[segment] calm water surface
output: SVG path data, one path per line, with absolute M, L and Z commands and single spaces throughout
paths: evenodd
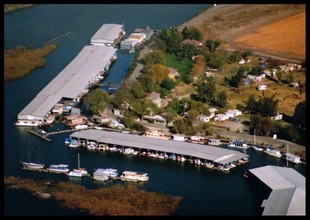
M 19 162 L 22 158 L 26 160 L 31 138 L 33 145 L 39 145 L 43 153 L 45 164 L 58 163 L 66 163 L 72 168 L 77 166 L 77 153 L 80 152 L 81 166 L 87 168 L 90 173 L 96 168 L 112 167 L 116 168 L 121 172 L 125 170 L 132 170 L 150 173 L 150 182 L 137 185 L 148 191 L 155 191 L 183 197 L 179 208 L 173 215 L 260 215 L 262 211 L 260 207 L 262 200 L 258 189 L 249 184 L 241 177 L 244 170 L 269 164 L 283 166 L 283 161 L 248 149 L 246 153 L 250 155 L 250 163 L 244 166 L 239 167 L 226 174 L 189 164 L 182 164 L 171 161 L 163 161 L 138 157 L 130 157 L 116 153 L 104 152 L 93 152 L 82 149 L 71 149 L 65 146 L 63 140 L 69 134 L 62 134 L 51 136 L 52 142 L 47 142 L 29 134 L 26 128 L 14 127 L 17 115 L 36 95 L 43 88 L 70 62 L 89 41 L 93 34 L 105 23 L 124 23 L 127 36 L 137 28 L 143 28 L 147 26 L 156 29 L 161 29 L 180 24 L 194 16 L 198 12 L 209 7 L 210 5 L 116 5 L 40 5 L 4 15 L 4 49 L 10 49 L 20 45 L 37 47 L 50 40 L 71 30 L 69 35 L 58 39 L 59 48 L 47 57 L 46 67 L 32 71 L 27 77 L 4 83 L 4 176 L 13 175 L 38 179 L 51 179 L 60 181 L 72 181 L 90 188 L 98 188 L 107 186 L 116 183 L 110 182 L 105 183 L 93 181 L 87 178 L 80 180 L 61 175 L 23 171 Z M 32 196 L 28 192 L 4 190 L 4 215 L 87 215 L 76 210 L 69 210 L 62 207 L 54 201 L 50 200 L 43 201 Z M 118 58 L 105 82 L 111 81 L 115 85 L 121 83 L 131 62 L 134 58 L 134 54 L 118 51 Z M 305 167 L 295 164 L 294 168 L 305 175 Z M 64 125 L 54 125 L 50 130 L 62 129 Z

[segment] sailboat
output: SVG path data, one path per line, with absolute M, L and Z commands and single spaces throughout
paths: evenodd
M 78 168 L 76 169 L 74 169 L 67 174 L 68 176 L 77 177 L 82 177 L 86 175 L 88 175 L 88 173 L 86 169 L 85 168 L 81 168 L 80 165 L 80 156 L 78 152 Z
M 256 142 L 255 129 L 254 131 L 254 145 L 252 145 L 252 148 L 257 151 L 263 151 L 263 148 L 256 146 Z
M 33 170 L 38 170 L 43 169 L 45 165 L 44 163 L 40 163 L 39 160 L 39 156 L 41 156 L 43 162 L 43 157 L 41 152 L 39 147 L 38 150 L 38 155 L 36 159 L 38 161 L 32 161 L 31 156 L 33 149 L 33 147 L 31 141 L 31 137 L 30 139 L 30 147 L 28 157 L 28 161 L 20 161 L 24 168 L 30 169 Z

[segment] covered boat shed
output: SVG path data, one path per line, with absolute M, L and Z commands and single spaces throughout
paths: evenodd
M 269 165 L 267 166 L 252 169 L 248 170 L 265 184 L 272 190 L 267 200 L 263 200 L 262 207 L 264 207 L 263 215 L 305 215 L 306 208 L 305 201 L 305 177 L 292 168 L 274 166 Z
M 95 141 L 98 143 L 110 144 L 115 145 L 140 149 L 151 150 L 182 155 L 187 156 L 191 156 L 195 158 L 206 159 L 204 160 L 212 161 L 218 164 L 223 165 L 228 164 L 243 158 L 249 157 L 249 156 L 238 151 L 230 150 L 222 148 L 206 145 L 196 144 L 185 142 L 147 137 L 138 135 L 115 132 L 104 131 L 100 130 L 92 129 L 87 130 L 78 131 L 71 134 L 70 137 L 72 138 L 90 140 Z
M 123 29 L 123 25 L 117 24 L 105 24 L 101 26 L 101 27 L 92 37 L 90 43 L 93 45 L 105 45 L 109 44 L 114 45 L 116 41 L 122 37 L 124 32 Z
M 102 71 L 107 70 L 111 62 L 114 58 L 117 49 L 110 47 L 94 46 L 86 45 L 80 52 L 48 85 L 41 90 L 38 94 L 17 116 L 18 120 L 31 123 L 36 126 L 42 122 L 45 116 L 54 106 L 58 102 L 63 98 L 76 99 L 81 92 L 89 87 L 92 80 Z

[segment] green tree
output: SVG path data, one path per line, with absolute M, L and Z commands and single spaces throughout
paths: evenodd
M 181 48 L 179 54 L 178 52 L 178 56 L 179 56 L 185 59 L 192 59 L 193 56 L 197 54 L 197 49 L 194 45 L 190 44 L 184 44 Z
M 198 29 L 194 28 L 190 28 L 184 27 L 182 31 L 181 32 L 181 33 L 183 37 L 183 39 L 194 39 L 198 41 L 202 40 L 202 35 Z
M 251 75 L 258 76 L 262 74 L 263 72 L 262 68 L 258 66 L 254 67 L 253 67 L 250 73 Z
M 242 54 L 242 57 L 246 60 L 248 57 L 253 55 L 253 52 L 249 49 L 245 50 Z
M 216 69 L 223 67 L 223 66 L 226 62 L 225 58 L 226 59 L 227 58 L 220 56 L 212 55 L 207 63 L 208 65 L 209 66 L 213 68 L 218 68 Z
M 149 75 L 151 81 L 156 84 L 160 85 L 164 79 L 168 78 L 169 72 L 169 68 L 161 64 L 152 64 L 148 66 L 145 71 L 145 74 Z
M 146 65 L 155 64 L 164 64 L 164 55 L 162 51 L 158 50 L 154 50 L 153 52 L 147 54 L 144 59 Z
M 161 87 L 165 89 L 170 91 L 171 90 L 175 87 L 176 84 L 174 80 L 169 78 L 167 78 L 163 80 L 161 84 Z
M 197 86 L 197 99 L 203 102 L 204 103 L 208 103 L 210 104 L 214 103 L 215 99 L 216 89 L 215 79 L 213 77 L 209 77 L 208 76 L 207 81 L 199 82 Z
M 251 94 L 248 98 L 247 102 L 246 103 L 246 108 L 247 112 L 251 114 L 255 114 L 257 111 L 257 103 L 255 99 L 254 94 Z
M 171 112 L 175 114 L 178 114 L 182 112 L 182 108 L 181 104 L 179 100 L 175 98 L 173 98 L 172 101 L 170 101 L 167 107 L 167 109 Z
M 233 63 L 239 62 L 242 58 L 242 56 L 239 51 L 237 51 L 233 52 L 229 57 L 229 60 Z
M 304 128 L 306 127 L 306 102 L 305 100 L 300 102 L 296 105 L 293 117 L 293 123 L 299 127 Z
M 150 75 L 146 74 L 142 74 L 139 78 L 138 80 L 141 84 L 144 90 L 144 91 L 149 92 L 154 91 L 155 87 L 155 84 L 152 82 L 151 77 Z
M 278 100 L 274 100 L 274 95 L 270 97 L 267 97 L 265 96 L 260 99 L 257 104 L 258 112 L 261 116 L 265 117 L 269 117 L 274 116 L 277 114 Z
M 106 104 L 110 103 L 110 98 L 108 94 L 104 91 L 101 89 L 98 89 L 91 91 L 81 98 L 83 99 L 81 100 L 86 107 L 86 108 L 90 110 L 92 114 L 98 114 L 98 113 L 103 111 L 106 106 Z
M 205 44 L 206 44 L 207 47 L 211 53 L 215 52 L 218 47 L 220 46 L 221 42 L 218 40 L 212 40 L 208 39 Z
M 281 82 L 282 80 L 282 71 L 278 70 L 276 72 L 276 76 L 279 81 Z
M 227 104 L 227 95 L 225 91 L 221 91 L 221 92 L 217 94 L 216 105 L 222 108 L 224 108 Z
M 261 128 L 263 135 L 268 136 L 270 136 L 273 131 L 274 131 L 274 124 L 272 120 L 268 117 L 262 117 L 261 120 Z
M 289 84 L 293 82 L 294 82 L 294 76 L 292 72 L 289 72 L 289 73 L 287 77 L 287 83 Z
M 136 81 L 136 83 L 135 81 L 131 87 L 131 91 L 134 97 L 139 99 L 145 96 L 144 88 L 143 87 L 139 81 Z
M 160 35 L 159 33 L 159 37 L 164 43 L 165 51 L 172 54 L 177 54 L 177 53 L 180 49 L 180 44 L 183 39 L 183 37 L 176 27 L 172 27 L 174 28 L 167 28 L 161 31 Z
M 191 125 L 190 120 L 181 118 L 180 119 L 176 119 L 173 123 L 173 127 L 175 132 L 177 133 L 186 134 L 191 126 L 189 125 Z

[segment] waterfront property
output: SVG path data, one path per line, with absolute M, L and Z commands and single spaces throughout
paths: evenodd
M 268 198 L 262 202 L 262 207 L 264 207 L 263 215 L 305 215 L 306 208 L 305 203 L 305 177 L 292 168 L 273 166 L 266 166 L 252 169 L 248 170 L 265 184 L 272 190 Z
M 32 127 L 44 125 L 44 121 L 47 115 L 52 109 L 58 113 L 62 112 L 59 102 L 63 99 L 79 102 L 80 97 L 86 93 L 99 79 L 103 78 L 102 76 L 109 68 L 112 61 L 116 59 L 115 52 L 116 54 L 117 49 L 112 47 L 93 45 L 86 45 L 74 59 L 43 89 L 37 95 L 18 115 L 15 125 L 20 126 L 32 126 Z M 115 25 L 104 25 L 104 29 L 100 29 L 100 34 L 111 40 L 115 39 L 119 36 L 111 33 L 115 33 Z M 97 33 L 96 33 L 93 38 L 96 39 Z M 122 28 L 122 24 L 121 26 L 117 28 Z
M 121 148 L 129 147 L 134 149 L 157 153 L 161 153 L 173 155 L 185 156 L 189 159 L 193 159 L 198 161 L 203 161 L 206 163 L 210 163 L 210 162 L 223 166 L 236 162 L 249 157 L 249 155 L 241 153 L 241 152 L 217 147 L 213 147 L 208 145 L 196 144 L 186 142 L 182 142 L 170 140 L 165 139 L 151 138 L 144 136 L 129 134 L 114 132 L 103 131 L 101 130 L 90 129 L 88 130 L 78 131 L 71 134 L 70 137 L 73 139 L 93 141 L 99 144 L 104 144 L 110 146 Z

